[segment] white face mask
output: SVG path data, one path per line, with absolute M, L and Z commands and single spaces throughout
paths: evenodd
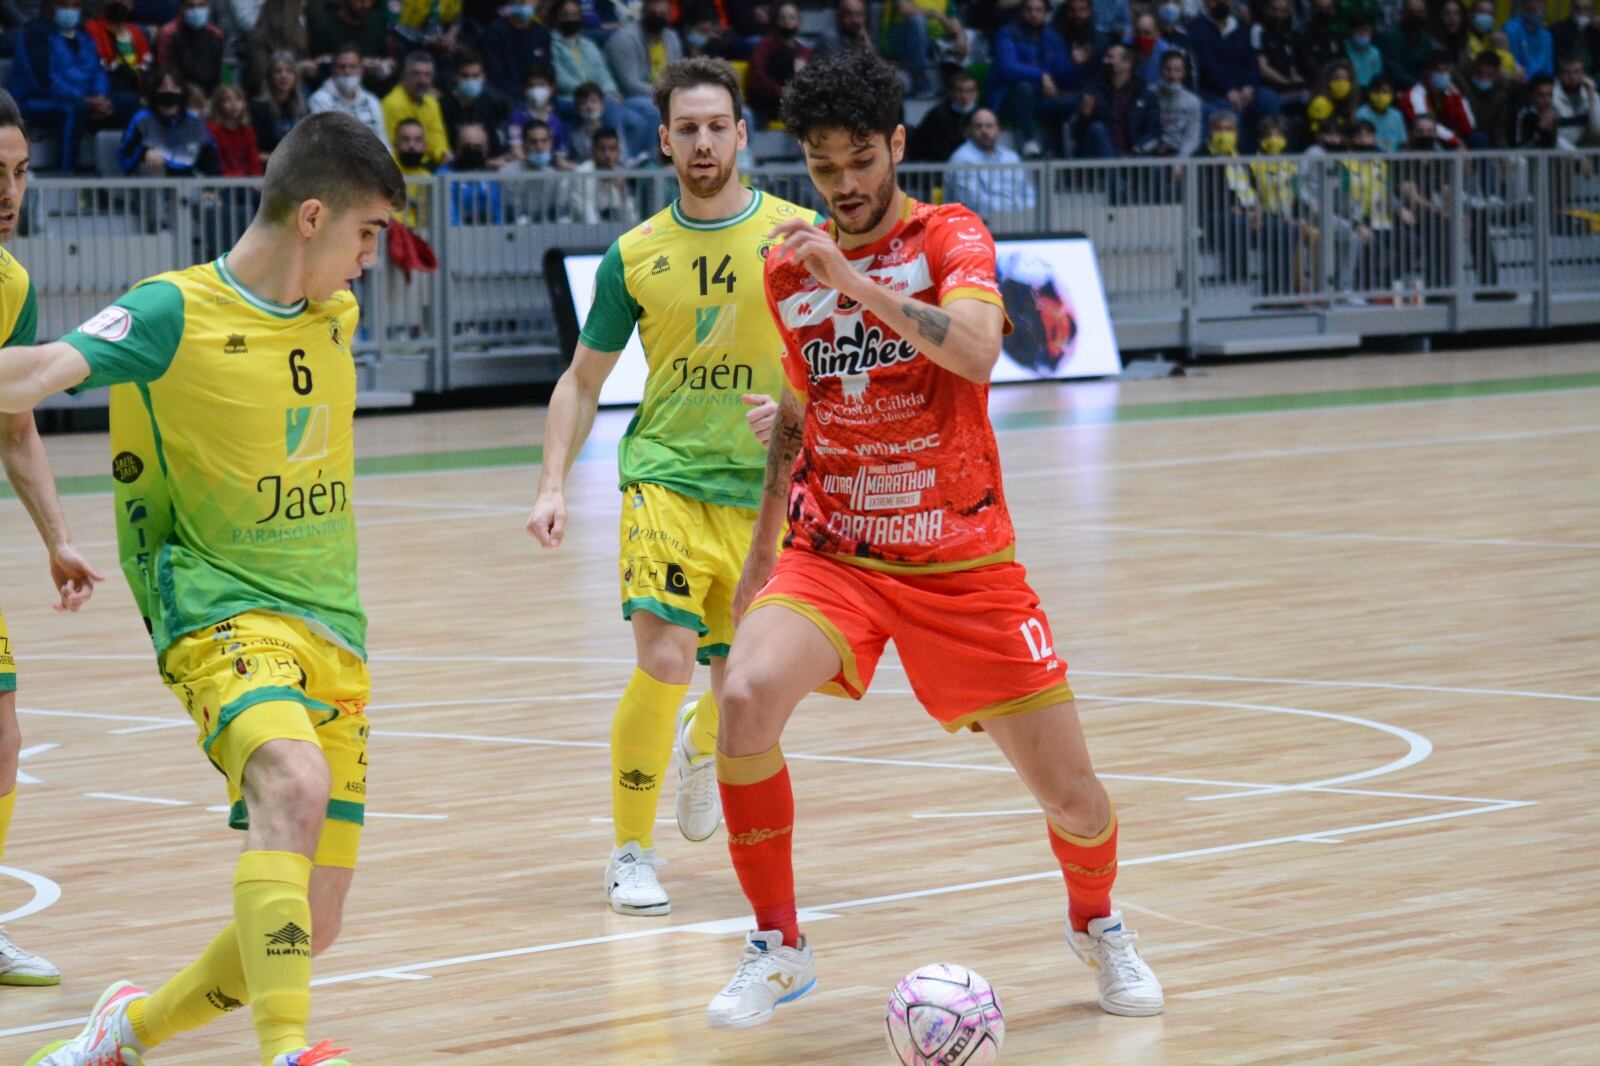
M 536 108 L 543 108 L 549 103 L 551 92 L 549 87 L 541 85 L 528 88 L 526 92 L 526 98 L 529 104 Z
M 361 83 L 360 75 L 335 75 L 332 80 L 336 89 L 341 95 L 348 96 L 356 95 Z

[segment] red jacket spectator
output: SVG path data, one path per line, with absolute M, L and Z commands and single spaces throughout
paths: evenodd
M 153 62 L 151 43 L 142 28 L 124 18 L 119 24 L 110 23 L 103 8 L 100 15 L 85 22 L 84 29 L 94 42 L 102 65 L 115 89 L 137 91 Z M 107 4 L 107 9 L 117 5 Z M 124 32 L 127 39 L 120 39 Z
M 197 27 L 187 22 L 187 7 L 178 17 L 160 28 L 155 44 L 158 67 L 176 71 L 185 82 L 197 85 L 209 95 L 221 83 L 226 41 L 223 31 L 208 20 Z
M 799 13 L 792 3 L 783 3 L 775 16 L 775 30 L 763 38 L 756 46 L 750 60 L 748 94 L 751 105 L 764 117 L 776 116 L 783 88 L 793 77 L 798 67 L 811 60 L 812 49 L 795 38 L 799 28 Z
M 217 148 L 221 176 L 229 177 L 259 176 L 265 172 L 254 127 L 248 123 L 238 128 L 226 128 L 213 120 L 206 124 Z
M 1399 98 L 1400 107 L 1410 124 L 1418 115 L 1432 115 L 1436 120 L 1438 140 L 1447 147 L 1460 149 L 1476 129 L 1475 119 L 1469 105 L 1460 91 L 1453 86 L 1443 91 L 1431 88 L 1425 80 L 1419 82 Z

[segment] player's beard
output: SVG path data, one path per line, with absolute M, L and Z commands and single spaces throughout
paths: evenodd
M 869 233 L 881 224 L 892 203 L 897 185 L 896 169 L 891 163 L 888 173 L 884 181 L 869 197 L 863 220 L 852 224 L 841 218 L 837 210 L 830 211 L 840 232 L 853 235 Z
M 717 165 L 709 175 L 697 175 L 691 168 L 693 163 L 703 161 L 692 156 L 688 165 L 677 168 L 680 187 L 696 198 L 708 200 L 718 195 L 732 178 L 735 172 L 736 158 L 725 164 L 712 157 L 709 161 Z

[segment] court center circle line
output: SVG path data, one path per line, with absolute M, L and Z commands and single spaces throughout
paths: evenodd
M 23 882 L 31 887 L 34 893 L 32 899 L 18 908 L 0 915 L 0 924 L 21 919 L 43 911 L 58 901 L 61 896 L 61 890 L 55 882 L 41 875 L 11 867 L 0 865 L 0 876 L 7 876 Z

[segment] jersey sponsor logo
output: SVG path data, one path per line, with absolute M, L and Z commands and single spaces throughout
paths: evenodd
M 102 310 L 79 327 L 79 332 L 107 341 L 118 342 L 126 338 L 131 330 L 132 317 L 127 309 L 113 305 Z
M 871 370 L 890 367 L 916 359 L 920 355 L 913 345 L 876 325 L 868 327 L 862 319 L 857 318 L 853 329 L 836 336 L 832 343 L 819 338 L 806 342 L 802 349 L 810 380 L 815 383 L 830 378 L 842 378 L 868 374 Z
M 285 452 L 288 462 L 303 462 L 324 459 L 328 456 L 331 421 L 330 405 L 320 405 L 287 408 L 285 412 Z
M 248 354 L 247 337 L 241 334 L 228 334 L 223 348 L 224 354 Z
M 328 324 L 330 340 L 336 349 L 344 351 L 344 340 L 342 332 L 342 327 L 339 321 L 336 317 L 331 317 L 327 320 Z
M 911 544 L 934 544 L 942 538 L 944 513 L 942 509 L 883 516 L 836 512 L 829 517 L 828 529 L 833 533 L 876 545 Z
M 725 347 L 735 344 L 738 304 L 729 304 L 695 308 L 695 334 L 697 346 L 705 347 Z
M 640 589 L 657 591 L 677 596 L 691 596 L 690 582 L 679 564 L 642 556 L 630 560 L 630 564 L 624 575 L 625 582 Z
M 695 363 L 684 357 L 673 360 L 672 367 L 679 377 L 673 391 L 686 388 L 692 391 L 753 392 L 753 366 L 740 362 L 730 363 L 725 353 L 718 362 L 709 364 L 704 362 Z
M 124 451 L 117 454 L 112 461 L 112 473 L 115 480 L 123 484 L 129 484 L 135 481 L 142 475 L 144 468 L 144 462 L 139 456 L 130 451 Z
M 289 922 L 277 931 L 266 935 L 267 947 L 266 952 L 267 956 L 277 956 L 292 955 L 309 957 L 310 935 L 293 922 Z
M 924 490 L 933 488 L 937 481 L 937 470 L 919 466 L 915 463 L 907 462 L 895 464 L 858 467 L 854 475 L 824 474 L 823 490 L 835 496 L 848 497 L 849 507 L 854 511 L 897 510 L 921 505 Z
M 309 487 L 302 485 L 284 485 L 282 475 L 267 475 L 258 480 L 256 490 L 259 496 L 267 497 L 270 501 L 267 513 L 256 521 L 255 525 L 262 525 L 280 518 L 299 522 L 309 516 L 319 518 L 347 511 L 349 507 L 349 486 L 341 480 L 322 481 L 323 471 L 317 470 L 315 481 Z M 266 539 L 258 536 L 249 536 L 252 531 L 235 530 L 235 539 Z M 331 525 L 322 532 L 341 532 L 345 525 L 341 522 L 336 530 Z M 268 531 L 253 531 L 260 534 Z
M 654 262 L 650 272 L 651 276 L 656 276 L 668 272 L 671 268 L 668 255 L 660 255 Z
M 658 775 L 649 774 L 637 769 L 630 769 L 619 774 L 618 782 L 621 787 L 630 791 L 643 792 L 651 791 L 655 788 Z

